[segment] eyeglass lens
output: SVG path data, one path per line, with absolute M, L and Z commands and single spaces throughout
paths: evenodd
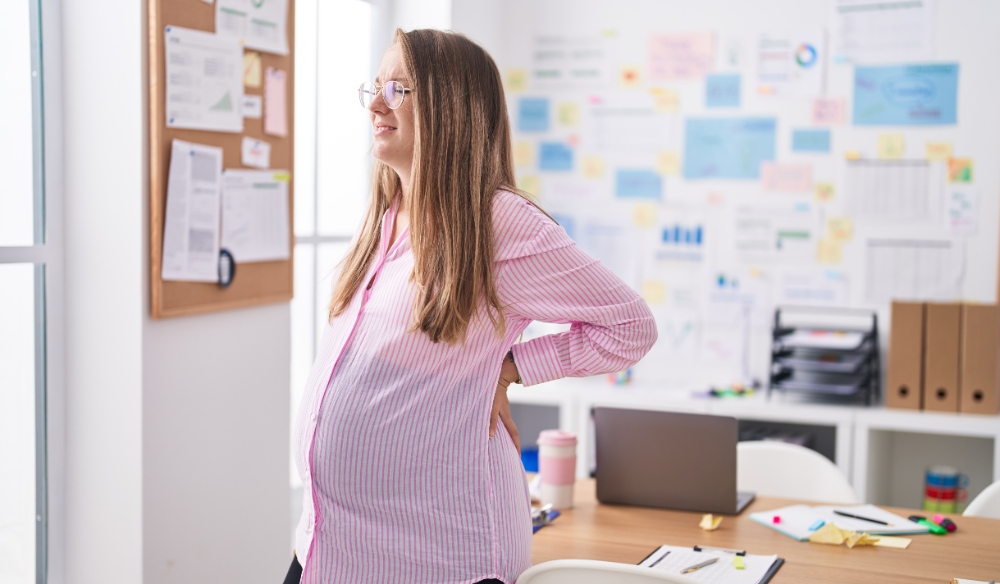
M 387 106 L 391 109 L 396 109 L 402 104 L 406 91 L 402 84 L 396 81 L 390 81 L 381 87 L 381 94 Z M 375 99 L 379 91 L 377 86 L 369 82 L 365 82 L 359 88 L 359 97 L 362 107 L 367 109 Z

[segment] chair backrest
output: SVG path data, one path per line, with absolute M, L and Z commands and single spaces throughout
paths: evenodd
M 789 443 L 769 441 L 738 442 L 737 453 L 737 486 L 739 491 L 752 491 L 759 495 L 847 504 L 857 503 L 857 498 L 853 488 L 837 466 L 820 454 L 810 449 Z
M 536 565 L 522 573 L 515 584 L 661 584 L 665 582 L 677 584 L 691 584 L 697 581 L 686 577 L 635 565 L 589 560 L 554 560 Z
M 982 491 L 967 507 L 963 514 L 965 516 L 970 516 L 1000 519 L 1000 479 Z

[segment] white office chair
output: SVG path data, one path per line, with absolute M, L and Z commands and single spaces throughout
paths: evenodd
M 813 450 L 789 443 L 770 441 L 738 442 L 737 453 L 737 488 L 741 491 L 752 491 L 758 495 L 846 504 L 857 504 L 857 499 L 852 487 L 836 465 L 826 458 Z
M 691 584 L 697 581 L 690 578 L 635 565 L 589 560 L 553 560 L 536 565 L 522 573 L 515 584 L 657 584 L 665 582 L 679 584 Z
M 967 507 L 963 514 L 965 516 L 983 517 L 988 518 L 1000 519 L 1000 479 L 982 491 Z

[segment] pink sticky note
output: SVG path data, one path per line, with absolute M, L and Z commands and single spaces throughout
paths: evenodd
M 283 137 L 288 135 L 288 130 L 286 100 L 286 75 L 284 71 L 269 67 L 265 70 L 264 89 L 264 130 L 266 134 Z
M 821 98 L 813 101 L 812 116 L 814 124 L 843 124 L 846 117 L 846 107 L 845 100 L 841 99 L 831 99 Z
M 649 53 L 649 78 L 652 82 L 700 79 L 713 70 L 714 61 L 714 33 L 687 33 L 685 34 L 659 34 L 650 36 Z
M 811 166 L 807 163 L 781 163 L 768 161 L 761 164 L 761 176 L 762 188 L 767 191 L 788 192 L 810 192 L 812 188 Z

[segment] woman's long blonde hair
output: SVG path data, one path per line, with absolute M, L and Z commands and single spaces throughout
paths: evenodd
M 408 96 L 412 101 L 415 123 L 412 181 L 408 203 L 410 243 L 415 257 L 412 279 L 418 287 L 412 331 L 424 331 L 434 343 L 443 340 L 451 345 L 464 340 L 468 326 L 485 300 L 485 313 L 499 335 L 506 327 L 493 273 L 494 250 L 492 204 L 497 189 L 516 191 L 509 122 L 501 77 L 490 54 L 461 34 L 426 29 L 407 32 L 397 29 L 394 40 L 400 47 L 412 87 Z M 379 248 L 381 218 L 401 187 L 397 173 L 377 159 L 373 166 L 371 200 L 361 234 L 345 258 L 329 306 L 330 319 L 344 312 L 361 284 Z

